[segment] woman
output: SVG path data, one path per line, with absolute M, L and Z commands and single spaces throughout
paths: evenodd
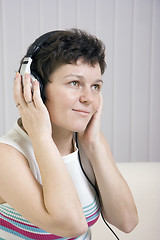
M 103 105 L 101 91 L 103 82 L 102 78 L 105 68 L 104 44 L 95 37 L 79 30 L 73 29 L 68 31 L 56 31 L 42 36 L 28 49 L 27 56 L 31 57 L 30 68 L 31 72 L 38 80 L 33 81 L 30 74 L 25 74 L 22 81 L 21 75 L 17 72 L 14 83 L 14 98 L 21 117 L 10 131 L 0 139 L 0 195 L 1 199 L 0 212 L 1 216 L 0 229 L 0 236 L 5 239 L 91 239 L 90 227 L 96 222 L 101 211 L 105 220 L 125 232 L 132 232 L 138 221 L 136 207 L 128 186 L 116 166 L 106 140 L 100 130 L 100 122 Z M 25 57 L 21 63 L 20 70 L 28 64 Z M 75 144 L 75 134 L 78 138 Z

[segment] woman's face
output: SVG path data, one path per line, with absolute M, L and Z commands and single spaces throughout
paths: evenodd
M 46 102 L 46 106 L 49 112 L 52 125 L 75 132 L 79 132 L 84 131 L 87 125 L 91 119 L 93 115 L 98 109 L 100 101 L 100 91 L 103 83 L 101 79 L 101 72 L 99 64 L 96 64 L 94 68 L 81 60 L 77 60 L 77 64 L 67 64 L 63 65 L 57 69 L 54 73 L 50 75 L 50 81 L 52 82 L 47 85 L 45 91 L 47 98 Z

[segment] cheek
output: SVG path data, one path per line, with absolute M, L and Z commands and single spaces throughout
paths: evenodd
M 65 107 L 67 108 L 68 107 L 72 106 L 74 103 L 75 99 L 73 94 L 69 93 L 60 93 L 58 98 L 59 98 L 60 103 Z
M 73 108 L 74 102 L 74 97 L 73 99 L 72 95 L 69 95 L 60 93 L 58 96 L 57 100 L 55 104 L 55 107 L 58 114 L 58 112 L 61 113 L 63 115 L 67 114 L 69 112 L 70 114 L 70 110 Z
M 50 96 L 49 100 L 46 104 L 46 106 L 50 114 L 50 115 L 54 115 L 54 117 L 59 117 L 57 116 L 61 115 L 65 114 L 68 109 L 72 108 L 74 101 L 74 99 L 72 95 L 71 94 L 67 94 L 61 91 L 57 91 L 54 95 Z

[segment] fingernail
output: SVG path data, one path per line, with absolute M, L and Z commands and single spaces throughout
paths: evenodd
M 16 72 L 15 78 L 14 79 L 18 78 L 19 76 L 19 72 Z
M 38 86 L 39 88 L 39 83 L 37 79 L 36 78 L 34 82 L 35 86 Z

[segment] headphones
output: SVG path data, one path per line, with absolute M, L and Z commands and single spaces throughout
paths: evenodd
M 22 76 L 24 82 L 24 77 L 26 72 L 27 73 L 31 75 L 32 82 L 35 82 L 33 81 L 38 80 L 40 87 L 40 91 L 43 102 L 45 101 L 45 94 L 43 88 L 44 90 L 43 82 L 41 78 L 37 72 L 30 69 L 31 65 L 31 64 L 33 60 L 33 57 L 40 49 L 50 37 L 59 32 L 61 31 L 59 30 L 55 31 L 53 31 L 46 33 L 42 35 L 34 41 L 32 45 L 29 48 L 20 66 L 20 70 L 19 71 Z M 31 86 L 32 88 L 32 85 Z M 33 92 L 33 89 L 32 90 Z

